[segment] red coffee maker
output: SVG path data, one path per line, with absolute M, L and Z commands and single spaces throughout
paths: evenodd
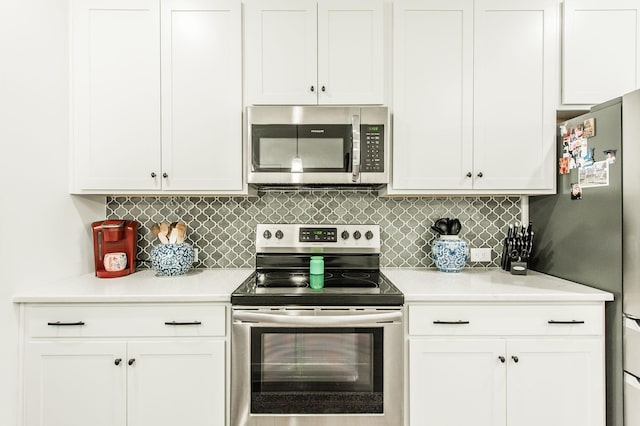
M 138 222 L 126 220 L 105 220 L 92 223 L 94 246 L 95 276 L 102 278 L 107 278 L 124 276 L 135 272 L 136 268 L 136 250 L 138 227 Z

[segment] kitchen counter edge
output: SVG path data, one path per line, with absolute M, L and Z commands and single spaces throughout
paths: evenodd
M 613 300 L 613 294 L 580 284 L 533 271 L 523 276 L 511 274 L 500 269 L 466 269 L 459 273 L 443 273 L 434 269 L 414 268 L 382 268 L 382 272 L 404 293 L 405 303 L 440 302 L 600 302 Z M 153 270 L 143 270 L 121 278 L 101 279 L 89 274 L 53 283 L 44 283 L 14 294 L 13 303 L 100 303 L 199 302 L 230 302 L 230 294 L 255 270 L 251 269 L 198 269 L 177 277 L 158 277 Z
M 13 296 L 13 303 L 113 303 L 178 302 L 230 302 L 230 295 L 241 283 L 253 273 L 254 269 L 194 269 L 184 275 L 172 277 L 160 277 L 152 270 L 142 270 L 127 276 L 116 278 L 97 278 L 92 273 L 54 283 L 48 283 L 18 292 Z
M 381 268 L 382 272 L 404 293 L 405 303 L 420 302 L 581 302 L 601 302 L 613 300 L 614 294 L 570 281 L 533 271 L 528 271 L 527 275 L 514 275 L 497 268 L 467 269 L 457 273 L 445 273 L 434 269 L 412 268 Z

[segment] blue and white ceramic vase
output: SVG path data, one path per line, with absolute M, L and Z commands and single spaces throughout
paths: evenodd
M 178 244 L 161 244 L 154 246 L 151 252 L 151 260 L 152 268 L 156 271 L 158 276 L 175 276 L 182 275 L 189 271 L 195 258 L 195 253 L 193 248 L 188 243 L 180 243 Z
M 467 243 L 456 235 L 441 235 L 434 243 L 432 246 L 432 257 L 438 269 L 443 272 L 460 272 L 466 263 L 469 251 Z

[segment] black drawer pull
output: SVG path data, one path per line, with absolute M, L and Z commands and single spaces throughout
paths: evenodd
M 132 358 L 128 360 L 128 365 L 130 366 L 134 364 L 135 362 L 135 358 Z
M 166 322 L 163 324 L 168 325 L 173 325 L 177 326 L 186 325 L 199 325 L 203 324 L 199 321 L 185 322 L 169 321 L 171 322 Z
M 48 322 L 47 325 L 52 326 L 82 326 L 86 324 L 82 321 L 74 322 L 62 322 L 59 321 L 55 322 Z
M 504 356 L 499 356 L 498 358 L 501 363 L 505 363 L 506 360 Z
M 117 366 L 119 366 L 122 360 L 121 358 L 118 358 L 114 360 L 114 364 Z
M 437 324 L 442 325 L 442 324 L 451 325 L 460 325 L 471 324 L 469 323 L 471 322 L 462 320 L 454 321 L 444 321 L 437 320 L 433 321 L 433 324 Z
M 584 324 L 585 322 L 586 321 L 580 320 L 562 321 L 553 320 L 549 320 L 548 323 L 549 324 Z

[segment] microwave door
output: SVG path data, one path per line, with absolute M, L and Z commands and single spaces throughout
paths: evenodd
M 297 155 L 297 125 L 254 125 L 252 129 L 252 170 L 258 172 L 290 172 L 293 162 Z
M 350 125 L 300 125 L 298 128 L 298 152 L 305 172 L 318 173 L 349 173 L 351 170 L 351 162 L 352 142 Z

